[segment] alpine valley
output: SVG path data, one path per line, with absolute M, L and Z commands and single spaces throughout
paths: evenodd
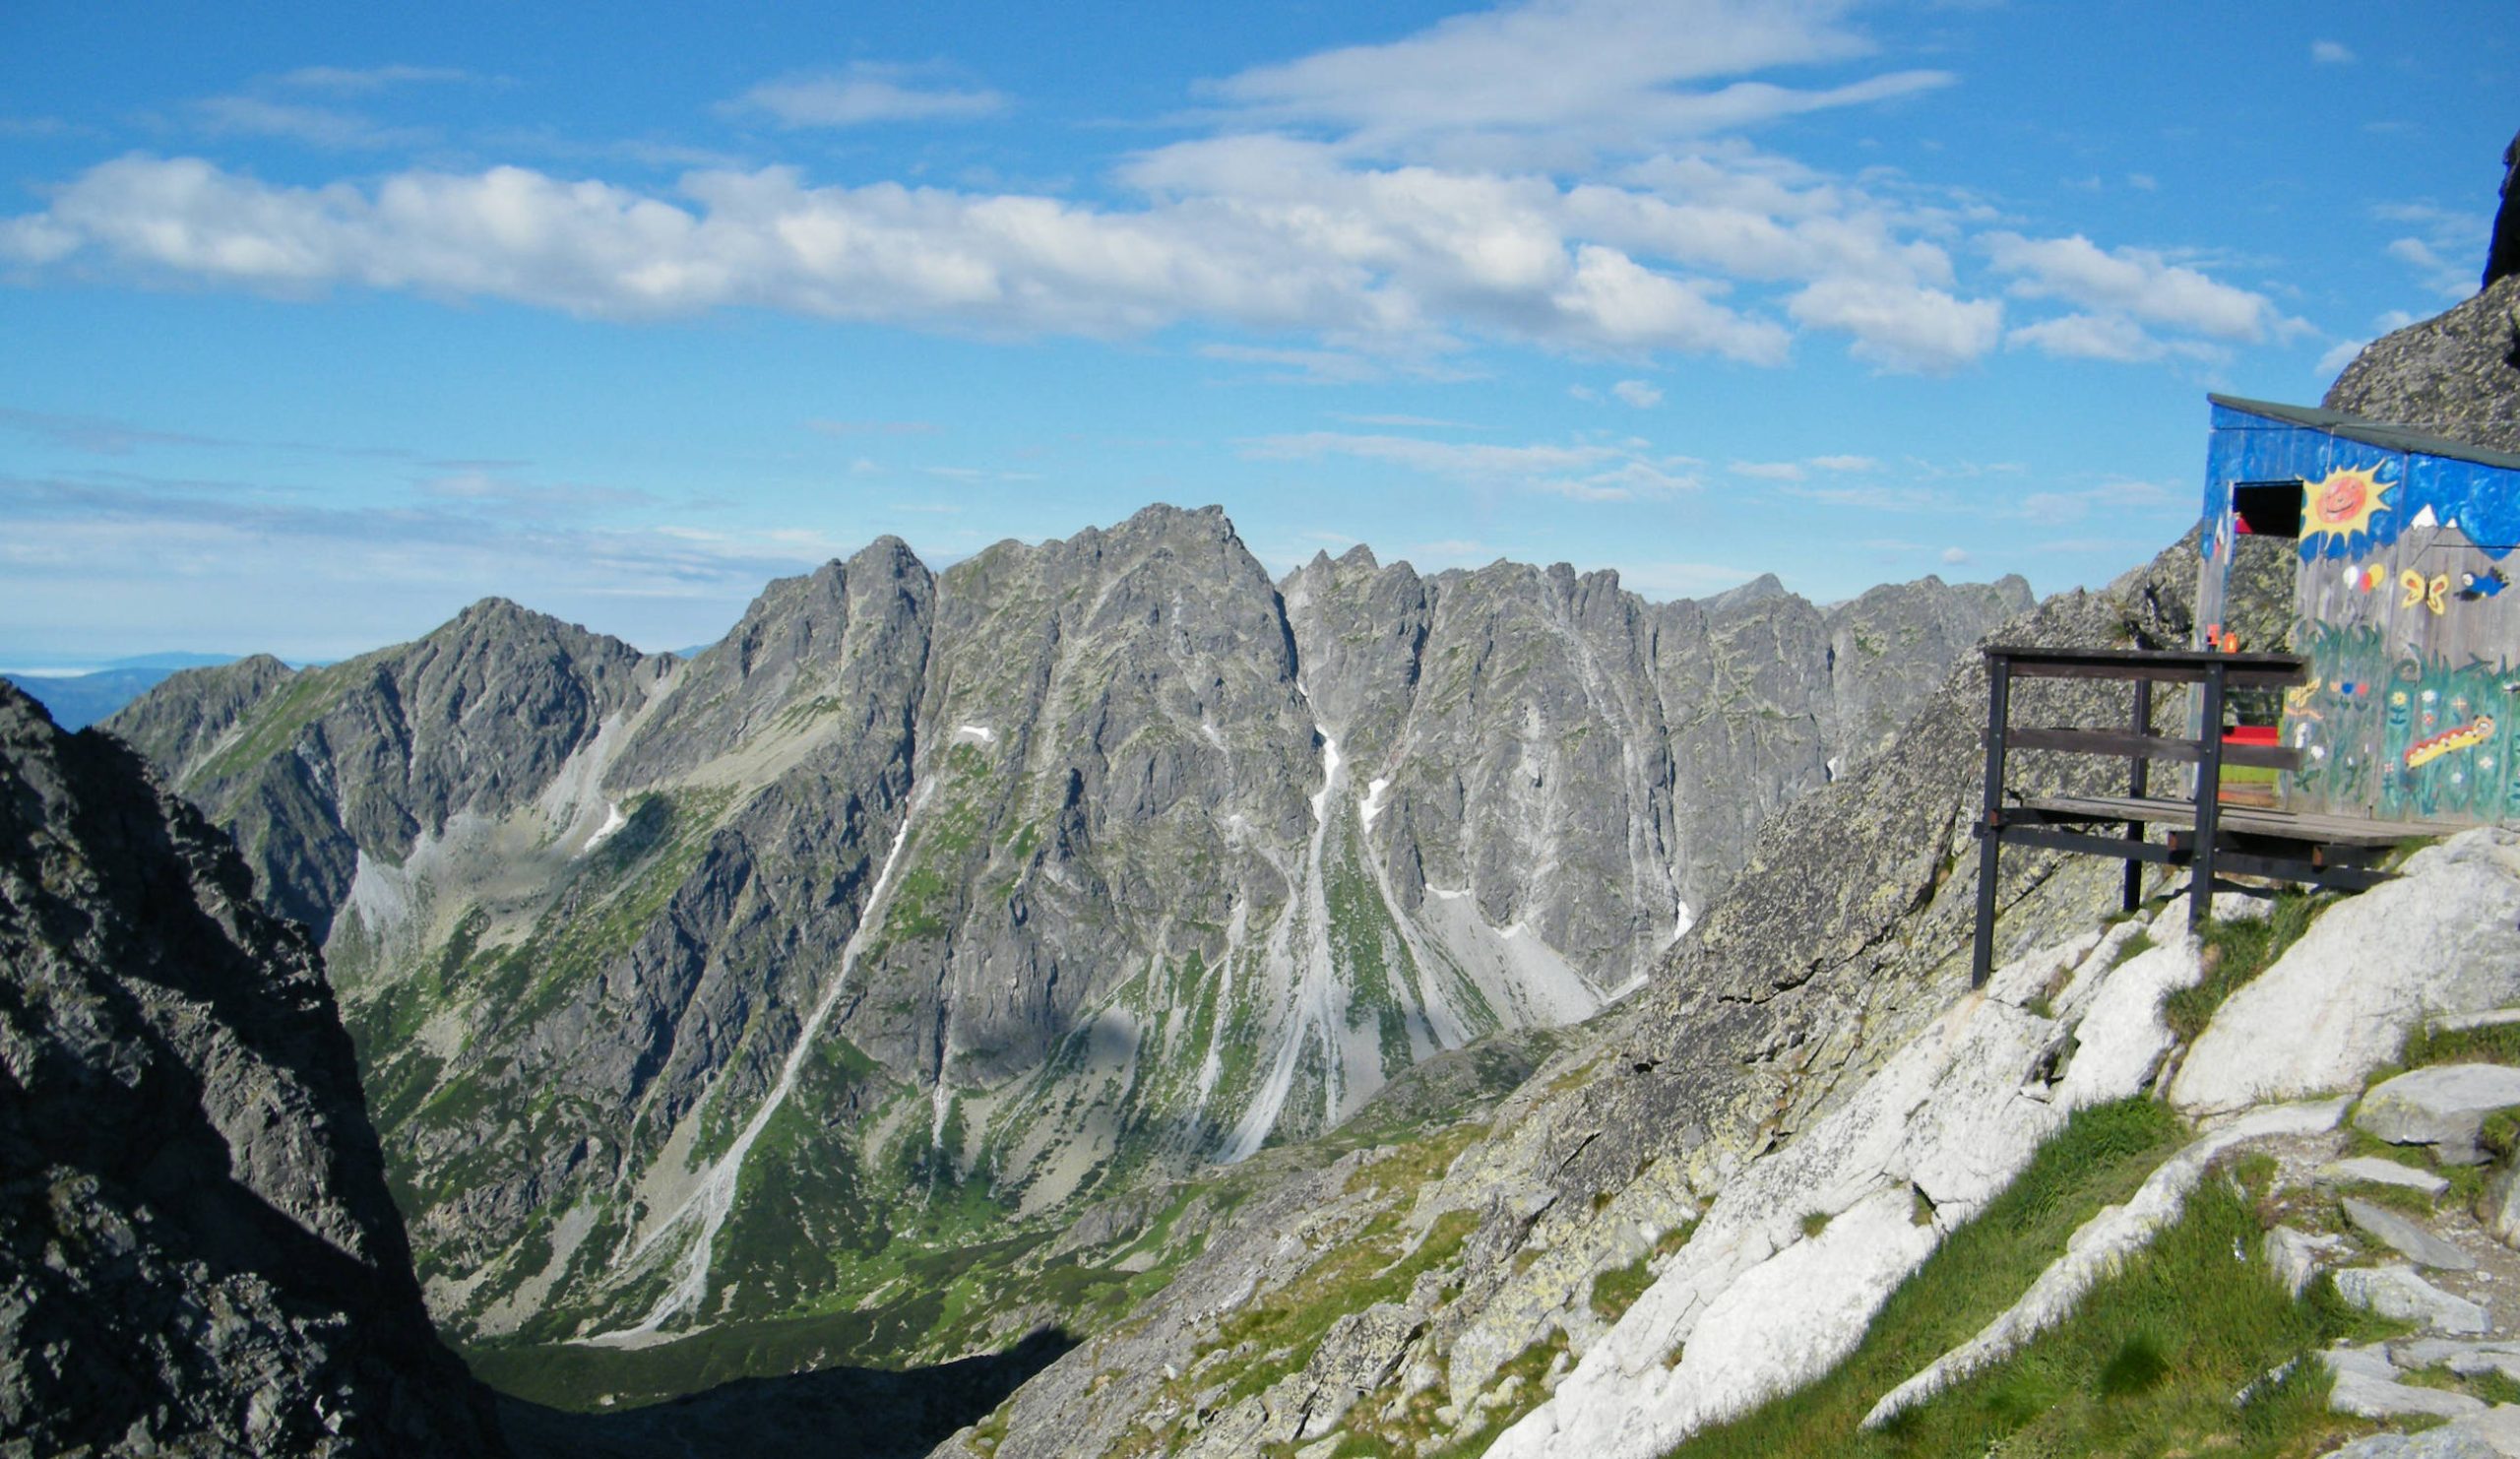
M 108 722 L 239 843 L 269 902 L 321 937 L 435 1321 L 509 1388 L 568 1403 L 650 1397 L 823 1362 L 899 1364 L 1007 1349 L 1036 1328 L 1103 1326 L 1194 1252 L 1191 1174 L 1336 1130 L 1394 1079 L 1445 1052 L 1505 1033 L 1490 1079 L 1516 1077 L 1547 1036 L 1629 994 L 1743 865 L 1767 818 L 1887 741 L 1961 653 L 2031 601 L 2022 581 L 1956 587 L 1930 578 L 1820 608 L 1763 579 L 1707 602 L 1644 603 L 1607 574 L 1507 564 L 1427 577 L 1357 548 L 1272 582 L 1220 511 L 1159 507 L 1060 541 L 1001 544 L 936 573 L 892 539 L 767 589 L 725 639 L 684 663 L 491 599 L 419 641 L 298 672 L 265 657 L 176 674 Z M 1075 1250 L 1132 1238 L 1118 1259 L 1081 1266 Z

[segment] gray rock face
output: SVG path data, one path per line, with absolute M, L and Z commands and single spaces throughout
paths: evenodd
M 2421 1268 L 2471 1272 L 2478 1266 L 2476 1259 L 2451 1242 L 2409 1218 L 2358 1198 L 2348 1197 L 2341 1204 L 2347 1220 L 2357 1229 L 2393 1249 Z
M 601 721 L 639 698 L 663 665 L 620 643 L 491 599 L 475 604 L 429 639 L 294 673 L 267 656 L 175 675 L 107 722 L 236 836 L 268 903 L 324 935 L 347 893 L 361 856 L 398 862 L 457 814 L 493 812 L 536 793 L 597 732 Z
M 2417 426 L 2466 443 L 2508 452 L 2520 452 L 2520 276 L 2505 277 L 2474 297 L 2434 317 L 2394 332 L 2369 345 L 2342 372 L 2323 400 L 2325 408 L 2374 419 Z
M 317 956 L 301 930 L 261 909 L 234 850 L 189 806 L 151 788 L 141 762 L 116 740 L 63 734 L 16 689 L 0 685 L 0 1449 L 12 1453 L 501 1453 L 486 1398 L 430 1332 L 351 1056 Z
M 1014 1223 L 1057 1218 L 1132 1172 L 1174 1171 L 1330 1128 L 1414 1064 L 1493 1031 L 1570 1023 L 1637 980 L 1741 863 L 1755 823 L 1871 746 L 1954 651 L 2027 599 L 2025 586 L 1909 585 L 1824 611 L 1779 591 L 1651 606 L 1605 575 L 1505 565 L 1427 578 L 1359 550 L 1272 583 L 1220 512 L 1152 508 L 1123 525 L 1035 546 L 1005 542 L 933 576 L 896 540 L 767 589 L 732 634 L 686 665 L 489 603 L 422 641 L 303 675 L 227 669 L 174 683 L 114 721 L 246 843 L 277 903 L 323 928 L 439 1314 L 475 1334 L 653 1341 L 693 1324 L 877 1299 L 885 1250 L 945 1209 L 991 1212 L 919 1243 L 996 1239 Z

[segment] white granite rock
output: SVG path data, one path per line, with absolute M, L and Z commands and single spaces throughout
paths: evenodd
M 2497 1110 L 2520 1105 L 2520 1068 L 2485 1062 L 2426 1066 L 2385 1081 L 2367 1092 L 2354 1117 L 2356 1126 L 2381 1139 L 2400 1145 L 2426 1144 L 2445 1164 L 2482 1164 L 2488 1157 L 2478 1142 L 2484 1118 Z
M 2421 1322 L 2443 1333 L 2480 1335 L 2491 1330 L 2488 1316 L 2484 1306 L 2435 1288 L 2407 1266 L 2395 1264 L 2369 1268 L 2348 1268 L 2334 1273 L 2336 1289 L 2349 1301 L 2388 1317 Z
M 2228 998 L 2186 1056 L 2170 1092 L 2176 1105 L 2193 1115 L 2227 1113 L 2260 1103 L 2348 1090 L 2399 1053 L 2407 1034 L 2426 1015 L 2477 1011 L 2520 1002 L 2520 832 L 2480 827 L 2415 854 L 2400 877 L 2329 909 L 2271 968 Z
M 2449 1182 L 2442 1176 L 2384 1158 L 2364 1156 L 2322 1164 L 2314 1174 L 2318 1181 L 2327 1184 L 2344 1184 L 2360 1182 L 2398 1186 L 2415 1190 L 2436 1199 L 2448 1189 Z

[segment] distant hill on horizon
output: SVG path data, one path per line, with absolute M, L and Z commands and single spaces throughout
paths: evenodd
M 111 660 L 95 670 L 51 672 L 23 668 L 0 675 L 42 704 L 64 730 L 75 730 L 108 717 L 179 669 L 232 664 L 238 656 L 167 650 Z

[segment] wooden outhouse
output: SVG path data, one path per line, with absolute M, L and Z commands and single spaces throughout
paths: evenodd
M 2201 548 L 2199 649 L 2292 652 L 2309 660 L 2309 678 L 2283 693 L 2279 739 L 2300 758 L 2278 776 L 2277 802 L 2286 811 L 2430 823 L 2520 822 L 2520 593 L 2506 574 L 2520 573 L 2520 458 L 2401 427 L 2318 410 L 2214 396 Z M 2233 540 L 2240 533 L 2296 539 L 2300 559 L 2289 644 L 2236 643 L 2221 622 Z

